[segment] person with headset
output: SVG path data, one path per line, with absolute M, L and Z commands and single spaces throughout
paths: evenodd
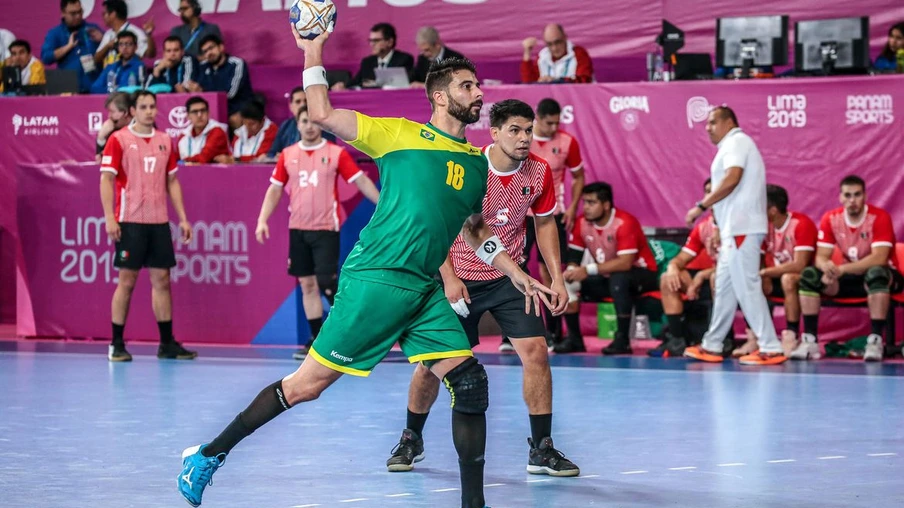
M 200 42 L 206 37 L 210 35 L 216 35 L 219 39 L 223 39 L 220 29 L 218 25 L 201 20 L 202 9 L 198 0 L 181 0 L 179 4 L 179 12 L 182 24 L 171 28 L 170 36 L 179 37 L 182 41 L 185 54 L 202 60 L 200 53 Z

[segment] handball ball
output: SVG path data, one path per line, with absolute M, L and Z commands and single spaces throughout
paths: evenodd
M 296 28 L 300 36 L 306 39 L 313 39 L 320 35 L 326 31 L 332 32 L 335 26 L 336 14 L 336 9 L 332 0 L 295 0 L 290 9 L 290 21 Z

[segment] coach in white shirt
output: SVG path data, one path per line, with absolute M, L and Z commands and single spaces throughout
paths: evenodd
M 762 243 L 768 231 L 765 166 L 762 156 L 752 138 L 740 129 L 735 114 L 730 108 L 724 106 L 713 109 L 709 116 L 706 129 L 712 142 L 719 147 L 711 166 L 712 192 L 700 201 L 687 213 L 686 220 L 689 227 L 707 209 L 711 207 L 720 232 L 721 246 L 716 269 L 715 292 L 711 321 L 701 346 L 686 348 L 685 356 L 699 360 L 713 362 L 722 362 L 723 340 L 732 327 L 736 308 L 739 304 L 751 328 L 759 339 L 760 351 L 739 358 L 742 364 L 755 365 L 778 365 L 786 360 L 776 334 L 765 296 L 762 291 L 759 273 Z

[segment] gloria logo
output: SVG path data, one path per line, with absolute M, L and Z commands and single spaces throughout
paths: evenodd
M 767 105 L 768 111 L 767 126 L 770 128 L 801 128 L 807 125 L 807 120 L 806 110 L 807 106 L 807 99 L 805 95 L 801 94 L 794 94 L 792 95 L 771 95 L 767 96 Z
M 894 123 L 894 108 L 893 97 L 889 94 L 883 94 L 879 95 L 847 95 L 846 125 L 885 125 Z
M 610 99 L 609 103 L 610 111 L 614 114 L 619 115 L 623 129 L 627 131 L 632 131 L 636 129 L 640 122 L 640 112 L 650 113 L 649 102 L 647 96 L 615 96 Z
M 99 132 L 102 126 L 103 122 L 103 112 L 88 112 L 88 127 L 90 133 L 95 133 Z
M 710 111 L 714 108 L 705 97 L 699 96 L 695 96 L 688 99 L 686 106 L 686 112 L 688 128 L 692 129 L 696 123 L 702 123 L 707 121 Z
M 14 131 L 14 135 L 18 136 L 20 133 L 25 136 L 55 136 L 59 134 L 59 118 L 56 116 L 44 116 L 40 115 L 30 116 L 22 116 L 15 113 L 11 119 Z

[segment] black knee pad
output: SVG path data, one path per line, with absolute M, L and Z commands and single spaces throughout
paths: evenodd
M 809 294 L 820 295 L 825 286 L 822 280 L 823 272 L 813 266 L 809 266 L 804 269 L 801 274 L 801 278 L 799 284 L 799 292 L 803 294 L 811 293 Z
M 451 396 L 451 408 L 455 411 L 466 414 L 484 414 L 488 407 L 488 379 L 485 369 L 476 359 L 472 357 L 450 371 L 445 377 L 443 381 Z
M 327 274 L 323 275 L 319 274 L 316 277 L 319 289 L 331 305 L 333 305 L 338 286 L 337 274 Z
M 891 269 L 886 266 L 872 266 L 865 272 L 864 281 L 869 294 L 880 293 L 888 293 L 891 285 L 892 276 Z

